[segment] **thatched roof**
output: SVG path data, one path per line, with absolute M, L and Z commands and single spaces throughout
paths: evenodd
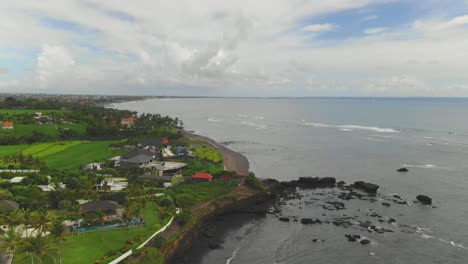
M 107 200 L 99 200 L 95 201 L 91 201 L 80 205 L 80 211 L 87 213 L 101 211 L 105 212 L 115 210 L 121 206 L 117 203 L 118 202 Z
M 9 212 L 13 211 L 17 209 L 19 209 L 19 204 L 17 202 L 10 200 L 0 200 L 0 212 Z

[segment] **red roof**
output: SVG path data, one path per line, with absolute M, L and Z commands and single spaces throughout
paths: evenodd
M 169 140 L 167 138 L 163 138 L 165 139 L 162 139 L 162 144 L 166 145 L 169 144 Z
M 127 118 L 122 118 L 121 121 L 123 123 L 128 123 L 126 124 L 134 123 L 135 119 L 134 117 L 129 117 Z
M 9 121 L 4 121 L 3 123 L 3 127 L 13 127 L 14 123 L 13 125 L 13 122 Z
M 213 179 L 213 176 L 211 174 L 202 172 L 199 172 L 195 173 L 192 177 L 192 179 L 209 179 L 209 180 Z

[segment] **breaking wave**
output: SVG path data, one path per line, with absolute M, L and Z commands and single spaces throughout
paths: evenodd
M 432 233 L 432 230 L 428 229 L 428 228 L 416 227 L 415 233 L 417 234 L 424 239 L 435 239 L 439 241 L 444 243 L 449 244 L 454 247 L 464 249 L 468 249 L 468 247 L 465 246 L 461 243 L 459 243 L 441 238 L 436 237 L 432 235 L 427 234 L 430 233 Z
M 212 122 L 221 122 L 221 120 L 220 119 L 216 119 L 216 118 L 211 117 L 207 119 L 209 120 L 207 121 Z
M 395 129 L 389 128 L 372 127 L 368 126 L 350 125 L 335 125 L 320 123 L 305 123 L 302 125 L 308 126 L 312 126 L 318 128 L 336 128 L 345 131 L 361 130 L 378 132 L 379 133 L 396 133 L 401 131 Z
M 439 166 L 432 164 L 419 165 L 407 164 L 402 164 L 403 167 L 415 168 L 432 169 L 447 169 L 449 168 Z

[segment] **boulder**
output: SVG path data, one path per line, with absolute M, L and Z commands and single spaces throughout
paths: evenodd
M 284 222 L 288 222 L 291 220 L 287 217 L 279 217 L 279 220 Z
M 301 218 L 301 223 L 306 225 L 311 224 L 320 224 L 322 223 L 321 220 L 318 219 L 314 220 L 310 218 L 303 218 L 302 220 Z
M 321 178 L 317 177 L 300 177 L 297 181 L 298 186 L 305 188 L 330 188 L 335 187 L 336 181 L 336 179 L 332 177 L 325 177 Z
M 379 188 L 379 186 L 375 184 L 363 182 L 362 181 L 358 181 L 353 184 L 354 188 L 362 190 L 370 194 L 376 194 L 376 193 Z
M 365 245 L 370 243 L 371 242 L 367 239 L 363 239 L 359 242 L 363 245 Z
M 400 172 L 406 172 L 410 171 L 406 168 L 401 168 L 396 171 Z
M 418 201 L 422 204 L 427 205 L 431 205 L 432 203 L 432 199 L 429 197 L 425 195 L 419 195 L 416 197 Z

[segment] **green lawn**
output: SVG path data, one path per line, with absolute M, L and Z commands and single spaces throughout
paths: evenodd
M 216 180 L 209 182 L 199 182 L 187 184 L 183 184 L 178 186 L 174 188 L 174 192 L 176 193 L 176 197 L 181 196 L 190 197 L 191 201 L 196 204 L 216 198 L 229 193 L 233 190 L 239 185 L 239 180 L 224 181 L 226 180 Z
M 85 135 L 86 133 L 86 129 L 87 129 L 86 125 L 80 124 L 61 124 L 57 126 L 60 128 L 67 128 L 81 135 Z
M 123 150 L 109 150 L 108 146 L 119 142 L 121 141 L 59 141 L 57 142 L 41 143 L 29 145 L 0 146 L 0 157 L 21 152 L 26 155 L 30 154 L 43 160 L 49 167 L 57 169 L 78 169 L 81 164 L 89 163 L 97 161 L 102 161 L 110 157 L 123 154 Z
M 34 124 L 15 124 L 14 127 L 13 132 L 16 138 L 17 137 L 28 137 L 32 135 L 33 131 L 36 131 L 47 135 L 53 138 L 57 138 L 58 136 L 57 129 L 55 125 L 49 124 L 40 124 L 42 125 Z
M 7 156 L 15 154 L 19 152 L 21 152 L 30 147 L 30 145 L 9 145 L 7 146 L 0 146 L 0 157 Z
M 144 209 L 141 216 L 146 221 L 146 226 L 142 227 L 115 229 L 117 230 L 99 231 L 78 234 L 80 235 L 71 234 L 65 237 L 66 240 L 62 242 L 61 250 L 62 258 L 62 263 L 94 263 L 109 252 L 121 249 L 126 243 L 126 241 L 134 239 L 140 236 L 142 241 L 146 240 L 153 233 L 162 227 L 170 219 L 161 219 L 157 210 L 157 205 L 153 202 L 149 202 Z M 14 263 L 30 263 L 30 259 L 19 256 Z M 53 264 L 52 258 L 46 258 L 43 261 L 44 264 L 48 263 Z

